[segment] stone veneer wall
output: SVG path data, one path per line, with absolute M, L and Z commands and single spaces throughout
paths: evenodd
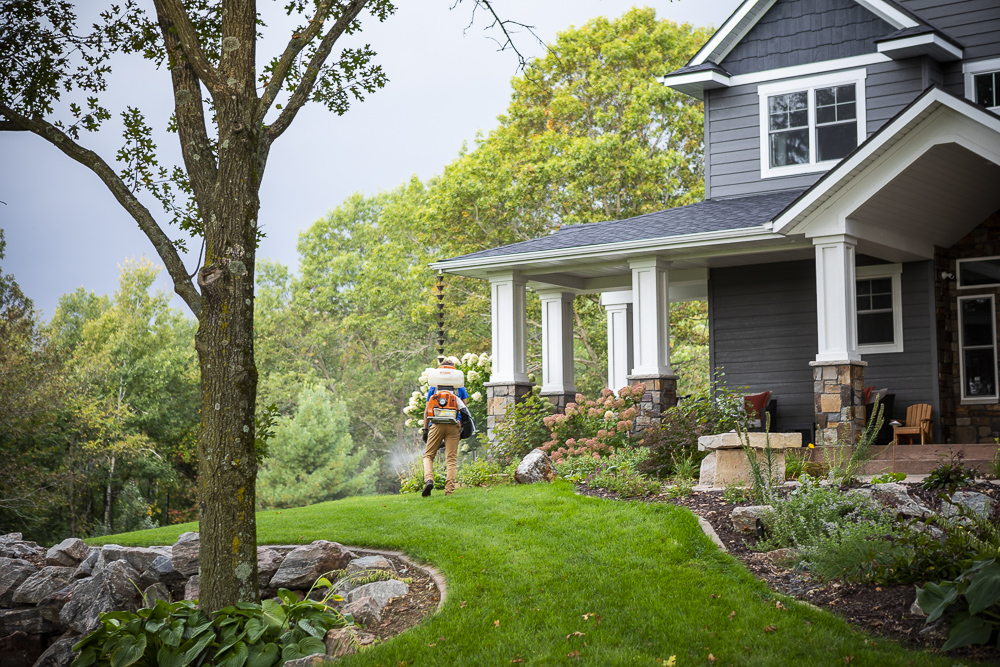
M 487 437 L 491 441 L 496 427 L 503 419 L 508 409 L 525 399 L 531 392 L 534 383 L 511 383 L 499 382 L 495 383 L 489 382 L 484 385 L 487 391 Z
M 864 385 L 864 370 L 867 365 L 864 361 L 851 363 L 843 362 L 812 362 L 814 379 L 815 423 L 820 432 L 822 442 L 815 444 L 832 445 L 837 444 L 852 445 L 857 442 L 865 426 L 865 407 L 861 399 Z
M 635 430 L 640 431 L 654 424 L 659 424 L 662 413 L 668 408 L 677 404 L 676 388 L 677 384 L 677 376 L 671 375 L 653 375 L 651 376 L 628 376 L 628 380 L 631 386 L 641 383 L 645 385 L 646 390 L 639 404 L 639 413 L 635 420 Z
M 939 387 L 941 410 L 941 433 L 945 443 L 964 444 L 993 443 L 995 437 L 1000 436 L 1000 404 L 961 404 L 957 296 L 997 295 L 997 309 L 1000 313 L 1000 287 L 957 289 L 957 259 L 998 256 L 1000 252 L 1000 212 L 993 214 L 950 248 L 937 248 L 935 259 L 935 303 L 938 340 Z M 941 279 L 942 272 L 954 274 L 956 279 Z M 996 329 L 1000 333 L 1000 321 Z

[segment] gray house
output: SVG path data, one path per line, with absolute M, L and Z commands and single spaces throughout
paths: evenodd
M 989 443 L 1000 431 L 997 302 L 1000 283 L 1000 0 L 746 0 L 685 67 L 662 77 L 663 84 L 705 102 L 705 202 L 619 221 L 565 227 L 544 238 L 482 251 L 436 263 L 433 268 L 489 280 L 492 286 L 493 374 L 489 387 L 491 424 L 526 391 L 525 289 L 537 291 L 543 308 L 543 392 L 563 404 L 575 393 L 572 362 L 572 300 L 575 294 L 600 292 L 609 317 L 609 387 L 643 380 L 650 391 L 646 407 L 654 411 L 674 403 L 675 380 L 670 367 L 668 301 L 694 299 L 709 300 L 711 365 L 724 367 L 728 382 L 770 392 L 777 399 L 780 430 L 822 428 L 825 439 L 852 438 L 865 422 L 863 388 L 873 386 L 894 395 L 893 417 L 903 420 L 910 404 L 931 403 L 936 442 Z

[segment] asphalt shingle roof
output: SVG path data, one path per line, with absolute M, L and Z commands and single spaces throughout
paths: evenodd
M 565 250 L 614 243 L 680 236 L 701 233 L 749 228 L 761 225 L 771 220 L 803 193 L 802 188 L 733 198 L 707 200 L 697 203 L 620 220 L 564 226 L 557 231 L 541 238 L 484 250 L 452 258 L 448 261 L 502 256 L 544 251 Z

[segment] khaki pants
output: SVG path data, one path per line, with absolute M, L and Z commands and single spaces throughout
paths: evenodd
M 457 457 L 461 428 L 458 423 L 448 424 L 432 423 L 430 427 L 423 462 L 425 484 L 433 481 L 433 461 L 443 439 L 446 457 L 447 471 L 445 493 L 449 494 L 454 491 L 457 472 Z

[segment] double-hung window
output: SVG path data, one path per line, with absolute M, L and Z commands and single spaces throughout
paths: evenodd
M 958 296 L 961 398 L 963 403 L 995 403 L 998 399 L 997 376 L 997 348 L 995 303 L 993 295 Z
M 966 97 L 978 104 L 994 111 L 1000 111 L 1000 59 L 992 59 L 990 60 L 967 63 L 962 66 L 965 78 Z
M 856 267 L 856 315 L 858 351 L 862 354 L 897 352 L 903 352 L 903 336 L 901 298 L 901 263 Z
M 763 84 L 758 87 L 761 127 L 761 174 L 764 178 L 825 170 L 854 150 L 865 138 L 865 97 L 864 92 L 865 70 L 852 71 L 794 80 Z

